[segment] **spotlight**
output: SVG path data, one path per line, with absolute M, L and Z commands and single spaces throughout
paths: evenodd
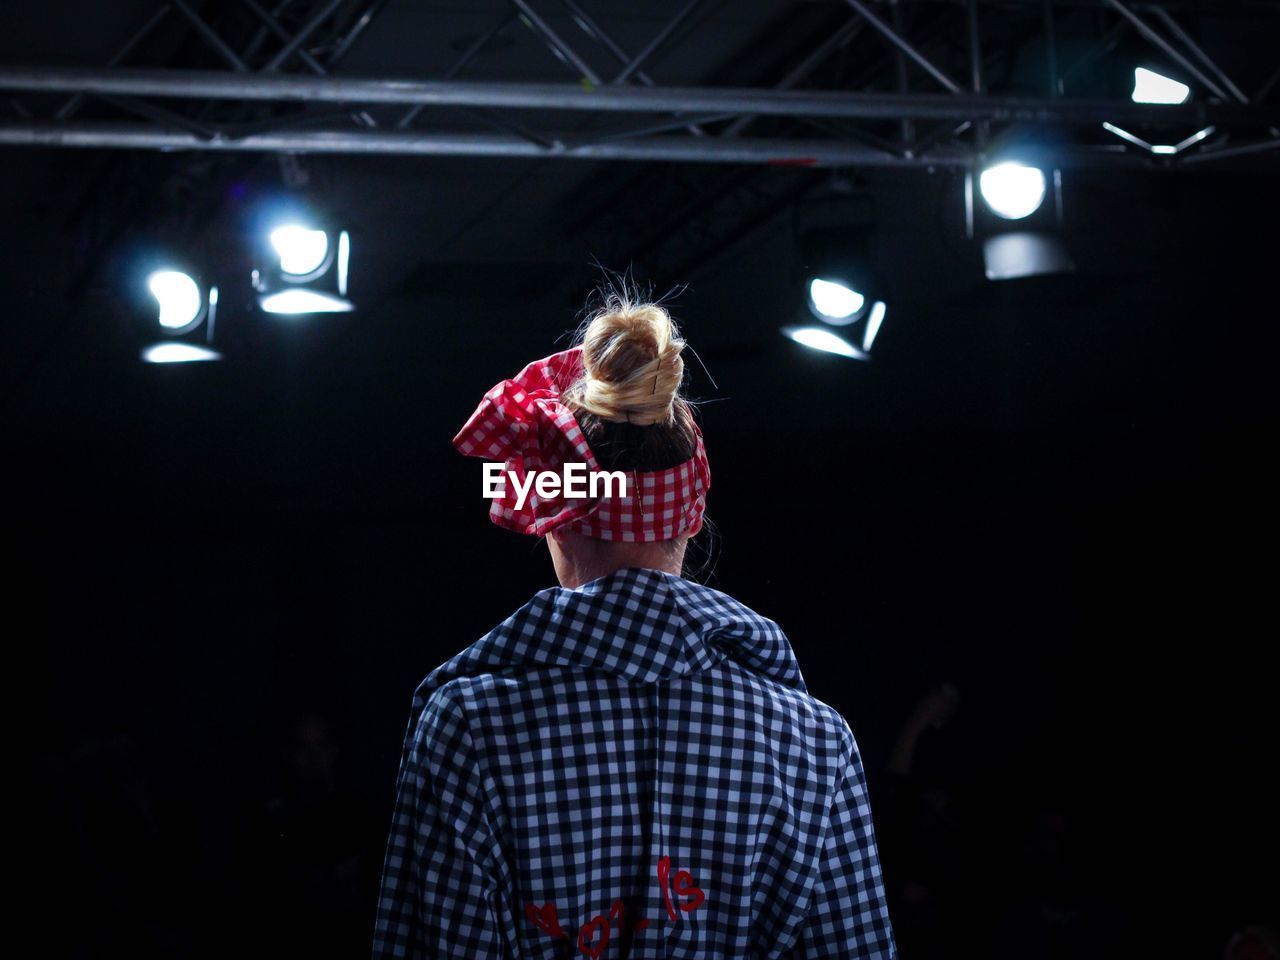
M 866 301 L 865 295 L 842 282 L 833 278 L 814 277 L 810 281 L 808 287 L 809 307 L 816 317 L 829 323 L 840 325 L 852 323 L 863 311 Z
M 994 281 L 1073 271 L 1075 265 L 1061 237 L 1061 172 L 1056 168 L 1052 170 L 1052 183 L 1039 166 L 1012 158 L 1035 156 L 1036 143 L 1006 144 L 1001 152 L 1006 159 L 987 167 L 975 178 L 971 171 L 965 174 L 965 203 L 968 235 L 981 243 L 985 277 Z M 980 193 L 988 213 L 980 215 L 974 193 Z M 1052 203 L 1045 204 L 1051 185 L 1053 190 Z
M 783 328 L 784 335 L 805 346 L 848 357 L 866 360 L 884 319 L 887 282 L 878 265 L 874 230 L 869 222 L 854 220 L 846 226 L 810 227 L 798 239 L 802 270 L 796 276 L 797 288 L 803 282 L 803 294 L 798 289 L 795 302 L 795 326 Z M 860 335 L 853 332 L 854 324 L 863 324 Z M 811 317 L 821 321 L 821 325 L 811 326 Z M 843 328 L 838 336 L 830 327 Z
M 869 355 L 830 330 L 820 327 L 808 326 L 810 327 L 783 327 L 782 333 L 795 342 L 811 349 L 853 359 L 868 360 Z
M 1152 120 L 1126 129 L 1109 122 L 1102 122 L 1103 128 L 1125 142 L 1153 156 L 1175 156 L 1210 137 L 1215 131 L 1214 125 L 1195 130 L 1189 126 L 1158 120 Z M 1136 67 L 1134 71 L 1134 82 L 1131 97 L 1135 103 L 1176 105 L 1188 102 L 1193 90 L 1188 84 L 1146 67 Z
M 347 297 L 350 251 L 350 237 L 346 230 L 335 231 L 297 222 L 289 222 L 270 229 L 263 255 L 272 265 L 253 271 L 252 280 L 262 310 L 267 313 L 292 315 L 349 312 L 356 308 Z
M 213 342 L 219 288 L 211 285 L 205 293 L 193 275 L 181 269 L 165 268 L 151 271 L 146 278 L 146 287 L 157 306 L 148 325 L 150 335 L 158 332 L 171 339 L 153 344 L 142 351 L 142 358 L 148 362 L 164 363 L 219 359 L 221 355 L 206 345 Z
M 1046 195 L 1046 183 L 1044 174 L 1040 169 L 1009 160 L 984 169 L 980 175 L 979 186 L 982 197 L 992 212 L 1005 219 L 1013 220 L 1026 218 L 1039 209 Z
M 1133 101 L 1138 103 L 1175 105 L 1185 103 L 1191 95 L 1191 89 L 1188 85 L 1144 67 L 1137 67 L 1134 72 L 1134 86 L 1131 96 Z

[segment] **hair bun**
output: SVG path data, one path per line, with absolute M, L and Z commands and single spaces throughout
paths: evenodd
M 683 379 L 684 365 L 681 356 L 685 344 L 666 308 L 651 302 L 635 303 L 615 293 L 609 295 L 604 305 L 591 318 L 582 336 L 584 377 L 569 390 L 566 400 L 603 419 L 644 425 L 674 422 L 674 408 Z

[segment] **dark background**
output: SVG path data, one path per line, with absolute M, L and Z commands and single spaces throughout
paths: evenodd
M 750 171 L 760 189 L 796 198 L 696 255 L 671 254 L 683 225 L 645 199 L 678 174 L 702 191 L 737 168 L 666 169 L 528 161 L 300 158 L 305 184 L 291 186 L 275 158 L 7 150 L 2 155 L 4 349 L 0 358 L 11 729 L 19 743 L 17 842 L 32 853 L 20 873 L 51 953 L 79 956 L 363 955 L 402 737 L 415 684 L 554 579 L 544 545 L 491 527 L 478 491 L 479 467 L 448 444 L 488 386 L 565 344 L 603 264 L 657 284 L 704 365 L 688 363 L 714 472 L 708 512 L 720 535 L 710 582 L 782 624 L 813 694 L 847 716 L 863 752 L 903 956 L 1220 955 L 1233 930 L 1276 921 L 1274 590 L 1274 402 L 1278 181 L 1273 170 L 1065 171 L 1063 234 L 1080 268 L 1074 275 L 989 284 L 962 228 L 959 178 L 948 171 Z M 265 318 L 249 309 L 246 248 L 264 210 L 288 195 L 334 210 L 353 233 L 353 315 Z M 869 364 L 803 350 L 777 334 L 800 310 L 800 233 L 816 224 L 868 226 L 893 297 Z M 220 364 L 151 367 L 136 360 L 148 304 L 138 294 L 139 265 L 156 248 L 183 250 L 224 288 Z M 947 682 L 961 692 L 948 723 L 924 735 L 910 775 L 892 769 L 893 746 L 923 697 Z M 370 58 L 348 72 L 403 74 Z

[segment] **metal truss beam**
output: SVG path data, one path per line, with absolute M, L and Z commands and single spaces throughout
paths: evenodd
M 224 72 L 121 69 L 26 68 L 0 67 L 0 90 L 299 103 L 390 104 L 454 107 L 514 108 L 587 112 L 740 114 L 857 119 L 911 118 L 1049 123 L 1149 122 L 1274 124 L 1280 121 L 1280 108 L 1273 105 L 1197 102 L 1177 106 L 1059 98 L 1051 99 L 997 96 L 905 94 L 740 88 L 612 86 L 590 90 L 570 84 L 364 79 L 274 74 L 236 74 Z
M 260 22 L 251 49 L 273 34 L 283 45 L 259 68 L 250 48 L 236 53 L 193 11 L 190 0 L 166 0 L 126 50 L 169 12 L 177 12 L 231 69 L 220 72 L 120 68 L 124 50 L 104 69 L 0 67 L 0 91 L 70 94 L 72 98 L 48 122 L 18 109 L 20 119 L 0 128 L 0 144 L 147 149 L 483 156 L 819 166 L 965 166 L 981 162 L 998 125 L 1082 126 L 1159 124 L 1218 131 L 1215 140 L 1185 157 L 1143 155 L 1121 146 L 1070 147 L 1057 135 L 1040 153 L 1054 166 L 1103 163 L 1161 167 L 1200 166 L 1216 159 L 1272 153 L 1275 147 L 1280 105 L 1266 100 L 1274 76 L 1251 101 L 1170 12 L 1208 13 L 1198 0 L 896 0 L 842 0 L 850 15 L 772 89 L 710 86 L 664 87 L 641 69 L 702 4 L 690 0 L 634 55 L 624 50 L 573 0 L 561 0 L 583 30 L 605 47 L 622 70 L 608 82 L 525 0 L 510 0 L 510 14 L 439 80 L 334 77 L 331 68 L 387 2 L 372 0 L 323 64 L 306 49 L 306 41 L 334 17 L 344 0 L 313 0 L 300 28 L 290 31 L 277 19 L 289 0 L 268 11 L 259 0 L 242 0 Z M 1053 8 L 1094 8 L 1115 18 L 1110 32 L 1131 28 L 1183 68 L 1212 96 L 1177 106 L 1063 98 L 1064 73 L 1058 70 Z M 986 83 L 978 8 L 1040 14 L 1048 48 L 1046 97 L 992 95 Z M 517 15 L 585 82 L 580 84 L 471 82 L 455 79 L 472 55 Z M 860 32 L 879 34 L 896 69 L 897 92 L 867 91 L 860 82 L 843 91 L 791 88 Z M 930 51 L 939 49 L 931 31 L 904 32 L 903 6 L 965 7 L 970 74 L 962 85 Z M 516 119 L 511 110 L 569 112 L 598 117 L 614 113 L 648 115 L 618 129 L 569 134 L 530 129 Z M 453 108 L 497 128 L 497 135 L 405 129 L 424 108 Z M 210 100 L 294 106 L 249 125 L 205 122 Z M 70 115 L 90 95 L 152 123 L 71 123 Z M 743 129 L 757 117 L 801 121 L 771 127 L 780 135 L 769 139 L 740 139 Z M 379 129 L 371 111 L 390 104 L 409 109 L 393 130 Z M 194 119 L 158 102 L 167 99 L 204 100 L 207 110 Z M 865 128 L 867 123 L 897 122 L 902 142 L 893 143 Z M 822 141 L 787 134 L 807 126 L 835 135 Z M 919 92 L 905 75 L 908 60 L 926 74 Z M 364 129 L 334 129 L 331 122 L 346 114 Z M 934 22 L 952 30 L 957 18 L 945 12 Z M 290 61 L 316 76 L 280 72 Z M 1231 4 L 1256 12 L 1260 2 Z M 692 137 L 664 135 L 684 127 Z M 915 121 L 932 121 L 921 133 Z
M 793 167 L 868 166 L 899 167 L 969 167 L 979 158 L 966 149 L 942 145 L 924 155 L 896 153 L 841 140 L 726 139 L 658 136 L 631 140 L 573 145 L 558 139 L 548 148 L 523 138 L 498 135 L 356 131 L 280 131 L 250 135 L 239 139 L 212 138 L 128 123 L 96 123 L 48 124 L 15 122 L 0 124 L 0 145 L 209 151 L 452 156 L 517 157 L 619 161 L 760 164 Z M 1117 146 L 1089 148 L 1057 148 L 1051 155 L 1055 167 L 1114 166 L 1137 168 L 1153 165 L 1146 158 Z M 1280 140 L 1263 140 L 1244 149 L 1218 151 L 1223 157 L 1280 149 Z

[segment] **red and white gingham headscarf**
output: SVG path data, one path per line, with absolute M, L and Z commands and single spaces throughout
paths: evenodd
M 710 477 L 701 431 L 694 422 L 695 452 L 689 460 L 663 471 L 627 471 L 626 496 L 567 498 L 561 495 L 545 499 L 538 497 L 532 485 L 522 509 L 516 510 L 517 493 L 505 474 L 513 474 L 523 488 L 529 472 L 560 471 L 566 463 L 583 463 L 589 473 L 600 469 L 571 409 L 559 400 L 561 393 L 584 374 L 581 346 L 530 363 L 513 379 L 504 380 L 491 389 L 452 442 L 462 454 L 504 463 L 504 493 L 491 501 L 490 518 L 495 524 L 520 533 L 543 536 L 564 524 L 587 536 L 610 541 L 647 542 L 669 540 L 700 529 Z

